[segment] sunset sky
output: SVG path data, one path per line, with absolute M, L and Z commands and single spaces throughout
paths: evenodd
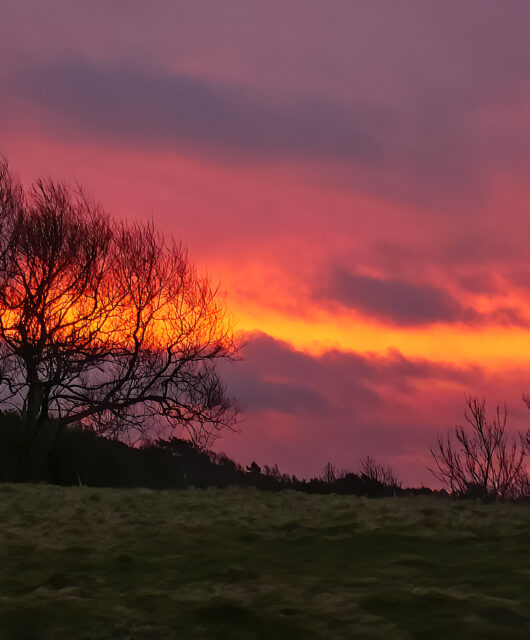
M 0 149 L 25 184 L 42 175 L 83 183 L 115 216 L 131 219 L 153 219 L 158 228 L 185 241 L 196 264 L 220 282 L 238 329 L 246 334 L 242 361 L 226 368 L 225 379 L 243 410 L 239 433 L 227 435 L 215 445 L 241 463 L 278 464 L 281 470 L 306 476 L 320 474 L 327 461 L 354 469 L 363 454 L 392 465 L 407 484 L 434 483 L 425 466 L 437 431 L 461 422 L 466 391 L 485 397 L 490 404 L 507 401 L 514 426 L 527 429 L 530 417 L 521 396 L 530 389 L 530 3 L 525 0 L 254 0 L 135 1 L 9 0 L 3 4 L 0 25 Z

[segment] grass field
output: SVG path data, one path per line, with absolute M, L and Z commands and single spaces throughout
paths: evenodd
M 312 496 L 294 492 L 264 493 L 251 489 L 164 491 L 67 488 L 42 485 L 0 485 L 0 638 L 11 640 L 217 638 L 235 639 L 446 638 L 509 639 L 530 638 L 530 505 L 485 505 L 430 498 L 397 498 L 374 500 L 344 496 Z

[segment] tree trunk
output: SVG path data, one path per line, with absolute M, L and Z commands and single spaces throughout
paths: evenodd
M 19 482 L 32 482 L 40 480 L 47 475 L 47 457 L 49 450 L 48 440 L 43 433 L 45 423 L 41 414 L 42 396 L 42 386 L 39 380 L 37 371 L 31 361 L 26 363 L 28 390 L 26 405 L 26 409 L 22 417 L 19 452 Z
M 20 442 L 19 453 L 19 468 L 18 478 L 20 482 L 35 482 L 49 479 L 50 474 L 49 461 L 49 455 L 54 445 L 59 432 L 58 425 L 53 421 L 45 421 L 38 425 L 35 437 L 30 441 L 26 440 Z

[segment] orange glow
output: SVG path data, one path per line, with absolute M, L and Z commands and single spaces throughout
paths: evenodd
M 384 224 L 385 218 L 401 222 L 399 232 L 415 247 L 432 242 L 432 237 L 442 237 L 441 223 L 434 218 L 431 230 L 416 224 L 423 213 L 417 208 L 323 185 L 303 184 L 303 173 L 291 171 L 239 166 L 236 171 L 206 160 L 165 152 L 136 154 L 109 146 L 102 156 L 100 147 L 87 143 L 81 148 L 35 135 L 15 138 L 13 164 L 22 167 L 28 179 L 45 172 L 49 162 L 57 175 L 67 175 L 72 156 L 76 163 L 71 175 L 82 178 L 115 214 L 131 219 L 153 214 L 155 221 L 189 243 L 193 258 L 207 269 L 228 293 L 228 302 L 237 328 L 245 332 L 262 331 L 310 353 L 319 354 L 329 349 L 384 353 L 389 349 L 396 349 L 407 356 L 459 364 L 477 363 L 492 370 L 527 363 L 530 355 L 530 331 L 523 327 L 486 325 L 476 326 L 457 324 L 408 328 L 388 326 L 350 311 L 326 308 L 310 301 L 307 288 L 329 245 L 337 256 L 351 256 L 361 264 L 369 264 L 368 248 L 374 235 L 385 241 L 397 235 L 393 226 Z M 480 312 L 507 304 L 522 310 L 528 309 L 528 304 L 518 291 L 507 288 L 500 297 L 472 296 L 467 302 Z M 507 182 L 499 177 L 492 179 L 499 199 L 514 209 L 529 197 L 522 184 L 509 196 Z M 272 236 L 266 225 L 267 216 L 272 215 L 262 201 L 271 202 L 266 187 L 274 180 L 274 207 L 279 201 L 281 208 L 274 209 L 275 223 L 283 231 Z M 321 214 L 331 209 L 339 222 L 336 229 L 322 227 Z M 204 219 L 211 219 L 212 227 L 205 236 Z M 497 211 L 498 203 L 492 198 L 488 213 Z M 235 227 L 229 226 L 233 217 L 244 222 Z M 440 286 L 446 285 L 443 274 L 437 273 Z M 364 227 L 358 228 L 356 215 L 361 215 Z M 39 152 L 25 155 L 20 151 L 30 148 Z M 203 198 L 204 184 L 209 187 Z M 308 244 L 317 237 L 318 244 Z
M 487 326 L 479 330 L 475 327 L 438 325 L 420 329 L 394 328 L 352 315 L 328 315 L 324 312 L 309 318 L 284 315 L 260 307 L 249 311 L 248 306 L 234 305 L 233 312 L 239 328 L 247 332 L 261 331 L 287 342 L 296 348 L 317 355 L 331 349 L 346 351 L 385 353 L 390 349 L 396 349 L 410 357 L 457 364 L 476 363 L 493 370 L 509 366 L 515 366 L 527 363 L 530 352 L 530 331 L 522 328 Z

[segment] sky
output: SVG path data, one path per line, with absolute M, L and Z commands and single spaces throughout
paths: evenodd
M 530 172 L 530 4 L 524 0 L 254 0 L 137 1 L 133 0 L 5 0 L 0 23 L 0 149 L 25 184 L 41 176 L 80 182 L 118 218 L 154 221 L 159 229 L 184 241 L 198 266 L 220 283 L 232 316 L 246 343 L 239 362 L 222 369 L 228 386 L 242 410 L 238 433 L 226 434 L 215 446 L 242 463 L 278 464 L 281 470 L 303 476 L 319 475 L 328 461 L 353 471 L 364 454 L 393 467 L 407 484 L 432 484 L 429 450 L 438 432 L 462 422 L 466 392 L 485 398 L 490 407 L 507 402 L 512 426 L 526 430 L 530 417 L 521 397 L 530 390 L 530 264 L 528 260 Z

